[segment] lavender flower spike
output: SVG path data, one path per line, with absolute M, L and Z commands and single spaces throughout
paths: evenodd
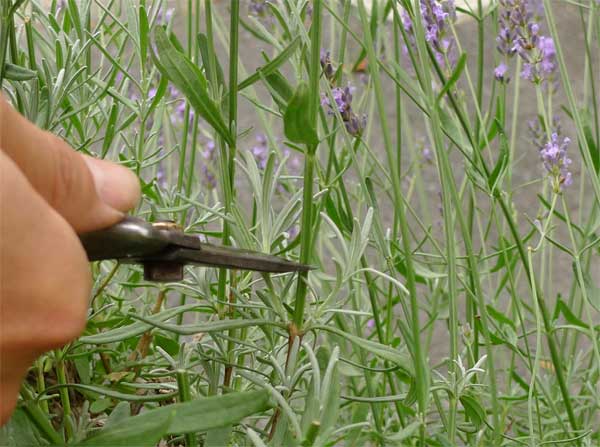
M 455 43 L 450 31 L 450 24 L 456 20 L 456 11 L 454 0 L 420 0 L 420 13 L 422 22 L 425 32 L 425 38 L 431 47 L 438 62 L 441 66 L 446 66 L 446 60 L 451 66 L 454 62 L 454 51 Z M 415 42 L 414 27 L 411 18 L 407 12 L 403 9 L 402 18 L 403 26 L 406 31 L 410 45 L 414 46 Z
M 354 87 L 349 85 L 343 88 L 339 87 L 332 89 L 332 95 L 335 103 L 335 109 L 334 109 L 328 97 L 324 93 L 321 97 L 321 105 L 326 106 L 329 108 L 328 114 L 334 115 L 336 108 L 340 114 L 348 133 L 353 136 L 360 136 L 366 126 L 366 114 L 361 117 L 356 115 L 352 109 L 351 104 L 352 103 Z
M 521 77 L 535 83 L 542 83 L 552 78 L 557 69 L 555 44 L 551 37 L 540 35 L 540 26 L 534 19 L 539 8 L 533 4 L 532 0 L 499 0 L 501 8 L 499 21 L 500 29 L 496 39 L 498 51 L 508 59 L 517 53 L 524 63 Z M 500 64 L 495 70 L 495 76 L 498 81 L 507 82 L 502 73 L 504 65 Z
M 567 149 L 570 143 L 570 139 L 566 137 L 560 140 L 557 133 L 553 133 L 549 142 L 544 145 L 540 152 L 540 155 L 545 168 L 556 181 L 557 189 L 560 189 L 564 186 L 569 186 L 572 182 L 572 175 L 568 170 L 568 166 L 573 162 L 567 156 Z

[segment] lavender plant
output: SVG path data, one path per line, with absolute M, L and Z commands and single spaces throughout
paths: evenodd
M 595 0 L 473 0 L 241 1 L 3 0 L 0 7 L 0 83 L 4 96 L 30 120 L 67 140 L 76 150 L 123 164 L 139 176 L 144 198 L 133 213 L 148 220 L 171 219 L 209 241 L 277 254 L 315 266 L 311 273 L 273 275 L 193 267 L 180 283 L 147 283 L 139 267 L 105 261 L 93 264 L 94 286 L 86 332 L 74 343 L 39 357 L 22 386 L 19 407 L 1 432 L 2 445 L 261 446 L 405 445 L 409 446 L 600 445 L 600 118 L 597 95 L 600 4 Z

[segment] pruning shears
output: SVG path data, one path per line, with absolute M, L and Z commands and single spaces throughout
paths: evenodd
M 133 217 L 126 217 L 124 220 L 108 228 L 79 235 L 90 262 L 111 259 L 130 264 L 141 264 L 144 268 L 144 276 L 146 280 L 158 282 L 174 282 L 183 280 L 183 267 L 188 264 L 210 266 L 222 268 L 277 273 L 309 271 L 311 267 L 276 256 L 259 252 L 226 246 L 221 246 L 202 242 L 199 235 L 185 233 L 178 225 L 170 221 L 149 222 Z

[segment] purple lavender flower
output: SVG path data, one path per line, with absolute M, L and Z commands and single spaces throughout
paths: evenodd
M 567 156 L 567 150 L 570 143 L 570 139 L 566 137 L 561 140 L 557 133 L 553 133 L 549 141 L 544 146 L 540 152 L 541 158 L 546 169 L 554 178 L 559 190 L 564 186 L 569 186 L 572 182 L 572 175 L 568 170 L 568 166 L 573 162 Z
M 321 49 L 320 58 L 320 62 L 325 78 L 329 80 L 330 82 L 334 80 L 335 74 L 335 70 L 332 64 L 330 56 L 330 52 L 323 49 Z
M 352 94 L 355 88 L 349 85 L 343 88 L 339 87 L 332 88 L 332 95 L 337 109 L 344 119 L 348 118 L 348 114 L 351 110 L 351 103 L 353 98 Z M 328 113 L 333 116 L 335 113 L 334 109 L 331 104 L 328 96 L 324 92 L 321 96 L 321 105 L 330 107 Z
M 351 105 L 355 88 L 349 85 L 343 88 L 338 87 L 332 88 L 332 95 L 335 103 L 335 110 L 328 97 L 323 93 L 321 97 L 321 105 L 329 107 L 328 114 L 334 115 L 336 108 L 340 114 L 347 130 L 350 135 L 357 136 L 361 135 L 366 125 L 366 115 L 359 117 L 353 111 Z
M 555 46 L 552 38 L 540 34 L 540 27 L 536 20 L 537 15 L 543 12 L 536 0 L 499 0 L 501 8 L 500 19 L 500 29 L 496 39 L 498 51 L 507 59 L 518 53 L 524 62 L 521 77 L 537 84 L 552 79 L 557 67 Z M 499 79 L 496 72 L 504 64 L 500 64 L 495 71 L 496 78 Z
M 334 88 L 332 91 L 332 95 L 337 107 L 339 113 L 343 116 L 348 114 L 351 110 L 351 103 L 353 98 L 352 94 L 355 88 L 349 85 L 344 88 Z
M 455 58 L 454 50 L 455 46 L 454 39 L 449 31 L 450 29 L 450 24 L 456 20 L 456 11 L 454 0 L 420 0 L 420 12 L 421 18 L 425 32 L 425 38 L 433 50 L 437 62 L 443 67 L 448 64 L 453 65 Z M 415 47 L 415 40 L 413 23 L 409 13 L 405 10 L 402 13 L 402 19 L 403 25 L 407 33 L 410 45 Z
M 496 80 L 503 83 L 507 83 L 510 81 L 510 77 L 507 73 L 508 69 L 508 67 L 505 63 L 501 62 L 495 69 L 494 72 L 494 76 Z
M 250 149 L 257 163 L 258 169 L 265 170 L 269 154 L 268 143 L 266 136 L 260 133 L 256 135 L 256 140 L 257 144 Z
M 349 119 L 345 123 L 346 128 L 349 134 L 353 136 L 360 136 L 366 127 L 367 121 L 367 116 L 364 114 L 360 117 L 353 113 L 351 113 Z
M 543 73 L 548 74 L 552 74 L 556 69 L 556 50 L 553 39 L 549 37 L 542 36 L 539 41 L 539 48 L 541 55 L 540 68 Z

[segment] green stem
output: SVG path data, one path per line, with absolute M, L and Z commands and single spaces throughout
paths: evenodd
M 11 10 L 12 4 L 12 0 L 7 0 L 2 2 L 0 10 L 0 90 L 2 87 L 3 81 L 8 49 L 9 37 L 9 33 L 15 31 L 10 29 L 10 19 L 9 15 Z
M 71 418 L 72 413 L 70 400 L 68 387 L 64 386 L 59 389 L 59 393 L 62 405 L 62 417 L 65 430 L 65 437 L 67 441 L 72 439 L 74 433 Z M 63 353 L 58 350 L 55 351 L 56 361 L 56 372 L 58 385 L 67 385 L 66 371 L 65 366 L 65 361 L 63 357 Z
M 485 29 L 483 17 L 483 7 L 482 0 L 477 0 L 477 17 L 478 35 L 478 54 L 477 65 L 478 69 L 477 76 L 477 102 L 478 108 L 476 109 L 481 111 L 483 99 L 483 83 L 484 79 L 485 49 L 484 45 L 485 41 Z M 479 143 L 481 125 L 483 124 L 476 114 L 475 121 L 476 125 L 475 134 L 475 140 Z
M 313 226 L 312 205 L 315 161 L 315 155 L 318 145 L 306 147 L 305 154 L 303 188 L 303 204 L 301 222 L 300 262 L 307 264 L 311 261 L 314 242 L 312 227 Z M 315 0 L 313 4 L 313 13 L 310 34 L 311 43 L 309 71 L 309 90 L 312 94 L 308 110 L 309 121 L 313 127 L 317 129 L 317 116 L 320 95 L 319 91 L 319 80 L 321 72 L 320 59 L 321 36 L 322 0 Z M 301 272 L 298 276 L 293 317 L 294 331 L 301 333 L 303 323 L 307 290 L 308 272 Z
M 237 137 L 237 133 L 238 65 L 239 41 L 239 0 L 231 0 L 230 25 L 229 54 L 229 112 L 228 116 L 229 124 L 229 129 L 233 139 L 233 144 L 229 146 L 229 150 L 227 164 L 229 184 L 229 189 L 231 193 L 228 203 L 227 209 L 230 210 L 235 196 L 234 182 L 235 174 L 235 164 Z M 227 350 L 229 358 L 229 364 L 225 369 L 225 374 L 223 382 L 224 388 L 224 393 L 230 386 L 233 372 L 235 345 L 237 330 L 230 330 L 228 333 L 229 337 Z M 230 291 L 228 300 L 231 304 L 235 303 L 235 295 L 232 290 L 236 281 L 234 270 L 229 272 L 230 284 Z M 234 318 L 234 307 L 229 306 L 229 318 Z M 227 229 L 224 233 L 228 239 L 229 233 L 229 224 L 225 223 Z M 225 278 L 227 273 L 223 272 L 220 278 Z M 224 243 L 228 245 L 228 241 Z
M 234 186 L 233 184 L 235 163 L 236 149 L 235 143 L 237 138 L 237 131 L 236 127 L 237 121 L 237 104 L 238 68 L 239 36 L 239 0 L 231 0 L 230 26 L 229 61 L 229 128 L 235 145 L 230 146 L 229 159 L 229 173 L 232 191 Z
M 37 390 L 38 394 L 44 394 L 46 388 L 44 370 L 44 363 L 43 358 L 38 358 L 35 363 L 36 376 L 37 386 Z M 49 414 L 48 404 L 47 400 L 42 400 L 38 403 L 41 409 L 45 414 Z
M 300 262 L 309 264 L 311 260 L 312 222 L 312 204 L 314 173 L 315 155 L 307 152 L 305 156 L 303 190 L 303 207 L 301 221 L 301 233 Z M 305 304 L 307 290 L 308 272 L 301 272 L 298 276 L 298 281 L 296 291 L 296 297 L 293 320 L 297 330 L 301 330 L 304 318 Z
M 191 395 L 190 389 L 189 378 L 187 371 L 183 370 L 178 370 L 176 374 L 177 383 L 179 392 L 179 398 L 181 402 L 187 402 L 192 400 Z M 195 447 L 199 444 L 195 433 L 186 433 L 185 435 L 186 447 Z

